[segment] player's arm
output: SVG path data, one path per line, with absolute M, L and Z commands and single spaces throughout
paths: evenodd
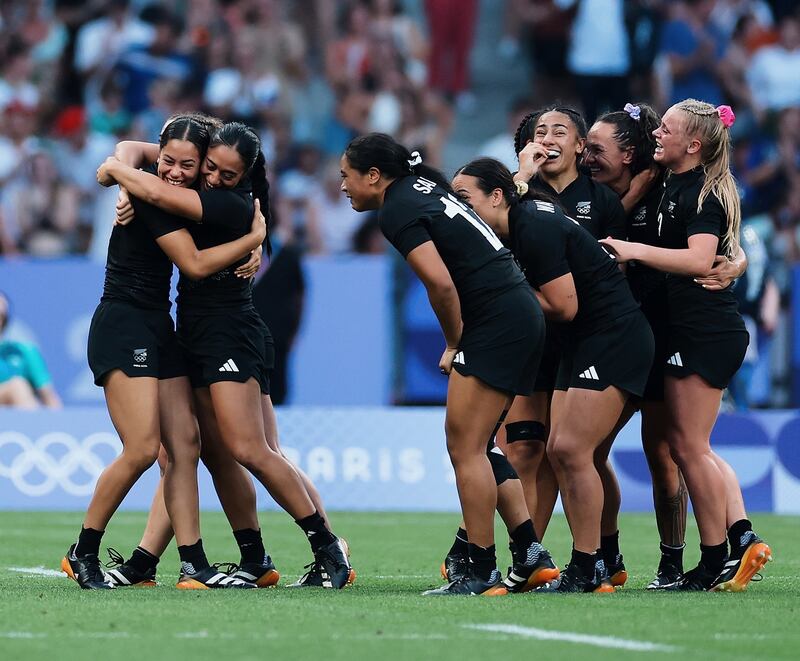
M 658 166 L 654 166 L 637 173 L 632 179 L 628 190 L 620 199 L 623 207 L 626 214 L 630 213 L 637 204 L 642 200 L 652 187 L 659 174 Z
M 688 249 L 674 249 L 662 248 L 639 243 L 635 243 L 609 238 L 600 240 L 601 244 L 620 262 L 636 261 L 651 267 L 665 272 L 696 277 L 703 277 L 711 268 L 714 261 L 719 240 L 718 235 L 698 233 L 688 237 Z
M 129 194 L 170 213 L 198 222 L 202 221 L 203 209 L 200 197 L 197 192 L 191 189 L 173 186 L 163 181 L 157 176 L 126 165 L 114 157 L 110 157 L 98 168 L 97 175 L 98 182 L 104 185 L 109 178 L 127 189 Z
M 460 341 L 463 326 L 460 302 L 456 288 L 448 270 L 432 241 L 426 241 L 409 252 L 406 259 L 410 266 L 425 286 L 429 300 L 439 322 L 446 341 L 446 349 L 439 366 L 445 374 L 449 372 Z
M 538 290 L 534 290 L 544 313 L 549 319 L 559 322 L 570 322 L 578 312 L 578 299 L 572 274 L 567 273 L 544 284 L 540 285 Z
M 702 277 L 696 278 L 694 281 L 710 291 L 717 291 L 726 289 L 732 284 L 734 280 L 742 276 L 747 269 L 748 261 L 744 249 L 739 245 L 736 255 L 732 260 L 722 255 L 716 256 L 711 270 Z
M 161 236 L 156 239 L 159 246 L 175 265 L 187 276 L 192 279 L 201 279 L 219 271 L 245 257 L 261 245 L 266 236 L 266 223 L 263 214 L 261 214 L 259 201 L 255 200 L 255 209 L 250 232 L 243 237 L 227 243 L 201 250 L 197 248 L 188 230 L 180 229 Z
M 158 159 L 160 150 L 158 144 L 135 141 L 122 141 L 116 144 L 114 157 L 123 163 L 130 166 L 139 168 L 152 163 Z

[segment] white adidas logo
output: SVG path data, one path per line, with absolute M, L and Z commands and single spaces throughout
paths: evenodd
M 592 366 L 586 370 L 579 375 L 579 378 L 594 380 L 599 380 L 599 377 L 596 371 L 594 366 Z
M 228 359 L 219 369 L 220 372 L 240 372 L 236 364 L 232 359 Z
M 465 365 L 465 359 L 463 351 L 459 351 L 455 356 L 453 360 L 454 365 L 455 364 L 460 364 Z
M 679 352 L 676 352 L 675 354 L 668 359 L 668 364 L 670 364 L 676 366 L 683 366 L 681 356 Z

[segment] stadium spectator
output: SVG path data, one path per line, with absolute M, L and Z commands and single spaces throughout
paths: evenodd
M 757 109 L 772 112 L 777 112 L 789 107 L 800 106 L 800 40 L 800 20 L 793 16 L 786 16 L 779 24 L 779 42 L 773 45 L 764 46 L 754 54 L 747 72 L 747 76 L 753 101 Z
M 25 409 L 34 409 L 43 406 L 49 408 L 61 408 L 61 401 L 53 385 L 52 380 L 41 353 L 33 343 L 2 338 L 10 321 L 10 303 L 6 295 L 0 292 L 0 406 L 8 406 Z
M 124 91 L 126 109 L 135 114 L 147 109 L 151 103 L 149 88 L 156 80 L 167 79 L 185 83 L 189 81 L 195 72 L 196 64 L 192 56 L 178 50 L 178 42 L 183 31 L 183 25 L 180 18 L 159 5 L 149 5 L 144 14 L 153 29 L 153 38 L 147 46 L 134 45 L 122 51 L 113 74 L 119 76 L 120 83 Z
M 474 112 L 476 100 L 470 89 L 469 57 L 472 47 L 478 12 L 478 0 L 425 0 L 425 10 L 429 27 L 431 48 L 428 65 L 428 80 L 430 87 L 445 95 L 448 100 L 454 100 L 460 110 L 466 112 Z
M 509 0 L 511 4 L 509 10 L 515 18 L 510 18 L 509 21 L 517 20 L 522 26 L 521 32 L 528 47 L 529 61 L 534 74 L 533 89 L 538 98 L 548 100 L 561 99 L 565 101 L 569 100 L 573 94 L 566 76 L 566 61 L 570 29 L 575 13 L 574 3 L 567 7 L 559 0 Z
M 622 107 L 629 97 L 628 75 L 631 68 L 628 37 L 625 24 L 624 5 L 623 0 L 579 0 L 570 35 L 567 59 L 568 70 L 574 77 L 586 121 L 591 124 L 602 111 Z
M 714 6 L 713 0 L 681 0 L 670 4 L 671 19 L 662 28 L 660 52 L 667 62 L 669 90 L 665 94 L 667 106 L 686 98 L 702 98 L 715 105 L 723 101 L 718 74 L 718 64 L 724 52 L 724 39 L 717 27 L 709 22 L 710 13 Z
M 507 117 L 507 125 L 505 130 L 482 144 L 477 151 L 479 155 L 497 159 L 513 172 L 518 169 L 518 161 L 514 146 L 514 134 L 526 115 L 531 112 L 535 105 L 532 98 L 527 97 L 517 97 L 509 107 Z
M 347 198 L 341 194 L 340 187 L 341 180 L 338 161 L 331 160 L 324 166 L 321 185 L 315 187 L 311 194 L 311 202 L 316 210 L 315 216 L 320 219 L 320 240 L 319 252 L 335 255 L 340 255 L 353 251 L 353 244 L 354 236 L 362 221 L 357 212 L 353 210 Z

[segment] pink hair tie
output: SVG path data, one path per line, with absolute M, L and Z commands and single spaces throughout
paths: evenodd
M 716 109 L 723 124 L 726 128 L 730 128 L 734 123 L 736 118 L 733 110 L 730 106 L 726 105 L 719 105 Z

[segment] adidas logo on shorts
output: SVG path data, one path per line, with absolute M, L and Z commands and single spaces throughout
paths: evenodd
M 586 370 L 579 375 L 579 378 L 587 379 L 592 380 L 598 380 L 599 382 L 599 377 L 596 371 L 594 366 L 592 366 Z
M 682 367 L 683 365 L 680 353 L 676 352 L 674 355 L 669 358 L 667 362 L 672 365 L 676 366 L 680 366 Z
M 459 351 L 455 356 L 453 360 L 453 364 L 460 364 L 465 365 L 465 360 L 463 351 Z
M 219 369 L 218 371 L 223 372 L 239 372 L 238 366 L 236 364 L 232 359 L 228 359 Z

